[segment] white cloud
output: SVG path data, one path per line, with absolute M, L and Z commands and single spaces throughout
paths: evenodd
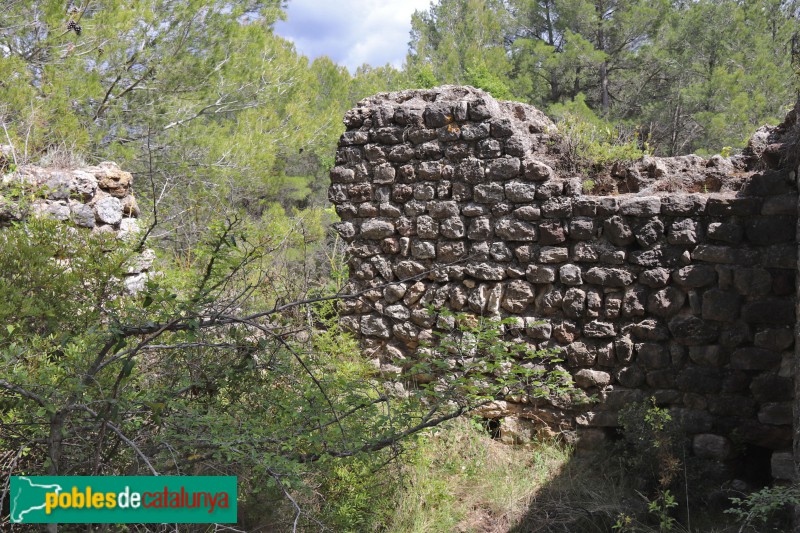
M 415 10 L 427 10 L 431 0 L 341 0 L 330 2 L 321 2 L 317 0 L 290 0 L 287 11 L 288 21 L 276 23 L 276 32 L 294 42 L 299 52 L 312 58 L 327 55 L 337 63 L 345 65 L 352 71 L 365 62 L 378 67 L 389 63 L 397 67 L 401 67 L 408 49 L 411 16 Z

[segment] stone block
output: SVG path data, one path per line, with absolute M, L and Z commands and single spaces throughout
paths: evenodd
M 737 320 L 739 312 L 741 300 L 739 296 L 735 293 L 719 289 L 711 289 L 702 294 L 702 318 L 706 320 L 712 320 L 729 322 Z
M 789 325 L 794 324 L 795 318 L 795 313 L 794 304 L 791 300 L 777 299 L 766 299 L 745 303 L 742 308 L 742 318 L 745 322 L 753 324 L 776 325 Z
M 790 216 L 766 216 L 748 219 L 745 224 L 745 233 L 748 241 L 753 244 L 758 245 L 768 245 L 794 241 L 796 232 L 797 218 Z
M 511 219 L 504 219 L 496 222 L 495 227 L 495 234 L 499 237 L 507 241 L 535 241 L 537 237 L 537 228 L 531 224 L 517 220 Z
M 661 212 L 661 198 L 656 196 L 647 196 L 643 197 L 639 197 L 625 198 L 621 200 L 619 210 L 620 214 L 638 217 L 645 217 L 657 215 Z
M 618 369 L 614 375 L 616 381 L 625 387 L 634 388 L 641 386 L 645 381 L 646 376 L 644 371 L 641 367 L 635 366 L 626 366 Z
M 577 385 L 582 388 L 599 387 L 603 387 L 609 385 L 613 379 L 609 373 L 601 371 L 588 369 L 581 369 L 574 374 L 574 380 Z
M 647 310 L 652 314 L 661 317 L 668 317 L 673 316 L 678 313 L 683 306 L 686 299 L 686 294 L 682 291 L 674 287 L 667 287 L 650 294 L 647 305 Z
M 782 377 L 775 373 L 764 373 L 753 378 L 750 386 L 750 390 L 754 398 L 759 402 L 778 402 L 791 401 L 793 396 L 793 382 L 791 378 Z
M 556 271 L 554 267 L 543 266 L 541 265 L 532 264 L 528 266 L 526 273 L 526 277 L 531 283 L 540 284 L 552 283 L 555 279 Z
M 617 334 L 613 323 L 595 320 L 586 324 L 583 331 L 585 336 L 591 338 L 602 338 L 613 337 Z
M 568 260 L 569 256 L 569 252 L 568 248 L 562 247 L 555 247 L 545 246 L 540 249 L 539 258 L 539 262 L 546 264 L 562 263 Z
M 665 287 L 669 282 L 671 270 L 664 268 L 657 268 L 643 271 L 639 274 L 638 281 L 644 285 L 653 288 L 658 288 Z
M 636 345 L 637 361 L 648 369 L 653 370 L 665 368 L 669 366 L 671 361 L 670 355 L 667 350 L 663 345 L 654 343 L 641 343 Z
M 709 433 L 694 435 L 692 443 L 693 452 L 695 456 L 705 459 L 710 459 L 718 461 L 723 461 L 727 459 L 732 455 L 733 447 L 729 439 L 723 436 Z
M 794 459 L 793 455 L 791 451 L 777 451 L 772 453 L 770 465 L 772 478 L 792 481 L 797 479 L 797 475 L 795 470 Z
M 632 284 L 635 278 L 630 271 L 622 269 L 594 267 L 588 270 L 584 276 L 586 283 L 596 284 L 605 287 L 624 287 Z
M 566 285 L 581 285 L 583 282 L 581 269 L 577 265 L 569 264 L 559 267 L 559 275 L 560 281 Z
M 698 288 L 714 284 L 717 279 L 717 274 L 714 268 L 708 265 L 690 265 L 681 268 L 673 273 L 672 277 L 676 284 L 685 288 Z
M 719 329 L 717 325 L 712 322 L 705 321 L 698 317 L 690 315 L 679 315 L 669 321 L 668 326 L 671 333 L 679 343 L 686 345 L 701 345 L 713 343 L 719 337 Z
M 769 350 L 776 351 L 784 350 L 790 348 L 794 343 L 794 334 L 791 328 L 786 327 L 784 328 L 772 328 L 764 329 L 756 333 L 754 339 L 755 346 Z
M 758 421 L 764 424 L 777 425 L 793 425 L 793 407 L 791 402 L 778 402 L 776 403 L 766 403 L 762 405 L 758 413 Z

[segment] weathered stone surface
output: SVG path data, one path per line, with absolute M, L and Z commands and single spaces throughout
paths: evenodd
M 478 263 L 471 263 L 466 266 L 466 273 L 472 277 L 481 280 L 492 280 L 497 281 L 505 279 L 506 275 L 505 270 L 503 267 L 484 262 L 480 262 Z
M 496 183 L 488 183 L 486 184 L 479 184 L 474 187 L 474 200 L 478 203 L 492 203 L 499 202 L 505 199 L 505 195 L 503 185 Z
M 664 231 L 664 224 L 659 218 L 653 218 L 648 220 L 645 224 L 637 226 L 634 232 L 635 237 L 640 246 L 645 247 L 653 246 L 663 235 Z
M 692 219 L 684 219 L 675 221 L 670 227 L 668 237 L 667 239 L 670 244 L 683 245 L 692 245 L 696 244 L 698 240 L 697 229 L 697 223 Z
M 794 334 L 792 330 L 788 328 L 772 328 L 765 329 L 755 334 L 754 342 L 755 346 L 777 352 L 784 350 L 790 347 L 794 344 Z
M 626 291 L 622 301 L 622 313 L 624 317 L 643 316 L 645 313 L 645 303 L 647 298 L 647 294 L 645 290 L 638 288 L 634 288 Z
M 382 239 L 390 236 L 394 234 L 395 228 L 393 224 L 387 220 L 371 219 L 372 220 L 367 220 L 362 223 L 360 229 L 360 236 L 366 239 Z
M 732 322 L 737 319 L 740 309 L 740 297 L 735 293 L 719 289 L 712 289 L 705 292 L 702 297 L 702 318 L 708 320 L 713 320 L 725 322 Z
M 770 465 L 771 474 L 773 478 L 781 480 L 796 480 L 797 476 L 795 470 L 794 458 L 791 451 L 786 451 L 784 452 L 773 452 Z
M 756 214 L 759 210 L 760 200 L 753 198 L 741 198 L 721 197 L 719 198 L 709 198 L 706 205 L 708 215 L 713 216 L 746 216 Z
M 793 424 L 793 407 L 791 402 L 777 402 L 775 403 L 766 403 L 762 405 L 758 413 L 758 419 L 762 424 L 781 425 L 789 425 Z
M 649 196 L 645 197 L 635 197 L 623 199 L 620 204 L 619 210 L 620 214 L 638 217 L 642 217 L 658 215 L 661 209 L 661 198 L 656 196 Z
M 704 394 L 715 393 L 720 391 L 722 386 L 722 376 L 714 368 L 689 366 L 681 371 L 676 378 L 676 383 L 680 391 L 689 392 L 694 392 Z
M 569 252 L 568 248 L 543 246 L 540 250 L 539 259 L 540 263 L 548 264 L 561 263 L 567 261 L 569 257 Z
M 565 292 L 562 302 L 562 307 L 565 315 L 571 317 L 579 317 L 584 316 L 586 304 L 586 294 L 583 290 L 576 288 L 571 288 Z
M 746 221 L 745 228 L 745 233 L 748 241 L 756 245 L 766 245 L 792 241 L 795 239 L 796 227 L 796 217 L 786 216 L 769 216 L 753 218 Z
M 556 271 L 554 267 L 543 266 L 532 264 L 528 266 L 526 273 L 526 277 L 531 283 L 540 284 L 552 283 L 555 279 Z
M 583 283 L 582 278 L 582 273 L 580 267 L 570 264 L 559 267 L 559 277 L 562 284 L 569 285 L 580 285 Z
M 616 333 L 615 327 L 613 323 L 595 320 L 588 323 L 584 326 L 584 336 L 591 338 L 595 338 L 614 337 Z
M 730 364 L 732 368 L 747 370 L 767 369 L 774 368 L 780 363 L 781 359 L 780 353 L 775 352 L 761 348 L 753 347 L 745 347 L 737 350 L 732 353 L 730 357 Z
M 526 317 L 525 320 L 526 334 L 534 339 L 541 340 L 545 340 L 550 339 L 552 332 L 552 324 L 547 321 L 540 320 L 534 317 Z
M 565 228 L 561 225 L 560 221 L 550 221 L 539 224 L 538 229 L 539 233 L 538 238 L 538 242 L 542 245 L 550 245 L 563 243 L 566 239 L 566 235 Z
M 725 246 L 709 245 L 701 244 L 696 247 L 692 255 L 694 259 L 712 263 L 735 264 L 741 264 L 742 255 L 738 249 Z
M 406 320 L 410 318 L 410 311 L 404 306 L 399 304 L 387 306 L 384 310 L 384 315 L 390 318 L 397 320 Z
M 686 345 L 699 345 L 712 343 L 717 339 L 719 334 L 718 327 L 711 322 L 705 321 L 698 317 L 689 315 L 680 315 L 669 321 L 668 326 L 670 331 L 677 341 Z
M 609 373 L 601 371 L 588 369 L 581 369 L 575 373 L 575 382 L 580 388 L 599 387 L 603 387 L 609 385 L 612 379 Z
M 708 225 L 707 234 L 709 238 L 718 241 L 734 244 L 741 242 L 743 235 L 743 229 L 740 225 L 729 223 L 713 222 Z
M 94 208 L 97 221 L 103 224 L 114 225 L 118 224 L 122 219 L 122 204 L 118 198 L 111 196 L 105 196 L 95 203 Z
M 91 228 L 95 228 L 95 214 L 91 207 L 85 204 L 72 204 L 70 207 L 70 212 L 71 218 L 76 225 L 82 227 Z
M 751 302 L 748 302 L 743 305 L 741 313 L 742 319 L 746 322 L 754 324 L 777 325 L 786 325 L 793 324 L 795 319 L 795 313 L 793 301 L 781 299 L 768 299 Z
M 453 201 L 441 201 L 437 202 L 430 202 L 428 205 L 428 211 L 431 217 L 435 219 L 443 219 L 453 217 L 459 215 L 459 208 L 457 203 Z
M 560 198 L 552 198 L 542 203 L 541 208 L 542 215 L 546 218 L 559 218 L 571 216 L 572 207 L 571 206 L 571 200 L 568 198 Z
M 595 237 L 595 224 L 594 220 L 587 218 L 574 218 L 570 220 L 569 227 L 569 234 L 572 239 L 581 240 L 588 240 Z
M 674 267 L 679 266 L 683 258 L 684 253 L 680 248 L 665 246 L 658 246 L 647 250 L 635 250 L 629 253 L 629 260 L 632 264 L 650 268 L 657 267 Z
M 571 367 L 588 367 L 593 365 L 596 360 L 596 353 L 588 347 L 583 342 L 573 342 L 564 349 L 567 361 Z
M 505 198 L 514 203 L 521 203 L 532 202 L 535 197 L 536 187 L 533 183 L 518 181 L 511 181 L 504 184 Z
M 679 269 L 673 273 L 673 279 L 679 286 L 687 288 L 697 288 L 707 286 L 715 283 L 717 279 L 717 274 L 713 267 L 706 265 L 691 265 Z
M 746 296 L 766 296 L 770 291 L 772 287 L 772 278 L 770 274 L 767 270 L 758 268 L 751 269 L 741 268 L 734 269 L 734 286 L 739 293 Z
M 584 276 L 586 282 L 599 285 L 606 287 L 624 287 L 633 283 L 634 277 L 632 273 L 626 270 L 620 269 L 595 267 L 588 270 Z
M 604 221 L 603 226 L 603 235 L 613 244 L 619 246 L 624 246 L 632 243 L 635 239 L 633 232 L 628 224 L 626 224 L 623 218 L 619 216 L 614 216 Z
M 731 456 L 733 449 L 731 442 L 726 437 L 714 434 L 705 433 L 694 436 L 692 444 L 694 455 L 701 458 L 710 459 L 718 461 L 723 461 L 727 459 Z
M 656 269 L 646 270 L 640 273 L 639 278 L 639 282 L 651 288 L 659 288 L 664 287 L 669 283 L 670 275 L 670 270 L 665 268 L 654 268 Z
M 465 233 L 465 228 L 464 221 L 459 217 L 452 217 L 442 221 L 440 225 L 440 230 L 441 236 L 450 239 L 458 239 L 464 237 Z
M 615 376 L 616 381 L 622 385 L 629 388 L 635 388 L 641 386 L 645 381 L 646 374 L 643 369 L 637 366 L 621 367 L 616 371 Z
M 519 280 L 509 282 L 505 289 L 501 305 L 507 311 L 517 314 L 523 312 L 535 299 L 535 294 L 532 286 L 527 282 Z
M 640 343 L 635 346 L 638 362 L 651 370 L 664 368 L 670 366 L 670 357 L 669 353 L 665 347 L 659 344 L 653 343 Z
M 535 241 L 537 236 L 536 227 L 528 223 L 511 219 L 502 219 L 495 223 L 495 234 L 502 239 L 509 241 Z
M 657 316 L 664 317 L 669 317 L 675 315 L 683 307 L 686 297 L 684 292 L 673 287 L 668 287 L 651 293 L 648 299 L 647 307 L 647 311 Z
M 666 215 L 681 216 L 696 215 L 704 212 L 707 199 L 700 195 L 685 195 L 675 194 L 661 199 L 661 212 Z
M 525 159 L 522 164 L 522 170 L 525 178 L 534 181 L 545 181 L 551 179 L 554 174 L 552 168 L 543 162 L 531 159 Z
M 361 316 L 360 329 L 362 335 L 386 339 L 390 338 L 390 329 L 389 324 L 385 318 L 372 315 Z

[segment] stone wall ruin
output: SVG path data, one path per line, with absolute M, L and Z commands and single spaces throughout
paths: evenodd
M 122 240 L 139 232 L 138 219 L 140 212 L 132 188 L 133 176 L 112 162 L 102 162 L 97 165 L 71 169 L 49 168 L 32 165 L 24 165 L 17 168 L 11 165 L 12 159 L 10 148 L 0 146 L 0 228 L 16 222 L 21 222 L 31 216 L 52 218 L 85 230 L 111 233 Z M 127 291 L 136 292 L 143 289 L 155 258 L 155 253 L 148 249 L 130 259 L 124 281 Z
M 591 447 L 610 436 L 623 406 L 653 396 L 671 411 L 691 439 L 694 455 L 731 466 L 751 452 L 770 462 L 774 478 L 793 477 L 792 448 L 797 204 L 796 172 L 788 169 L 780 136 L 797 130 L 792 118 L 782 127 L 760 131 L 743 156 L 732 158 L 651 158 L 607 170 L 614 195 L 584 196 L 581 177 L 562 171 L 559 136 L 553 123 L 531 105 L 495 101 L 489 94 L 465 86 L 380 94 L 364 100 L 346 114 L 328 195 L 342 221 L 335 228 L 349 246 L 350 292 L 364 295 L 342 303 L 343 323 L 361 338 L 363 347 L 386 376 L 401 375 L 412 363 L 415 350 L 437 325 L 425 308 L 429 305 L 478 314 L 516 318 L 516 333 L 539 348 L 560 348 L 577 385 L 600 400 L 586 409 L 561 412 L 560 429 L 577 436 L 578 447 Z M 531 429 L 542 406 L 499 402 L 486 416 L 502 419 L 501 429 L 512 441 Z

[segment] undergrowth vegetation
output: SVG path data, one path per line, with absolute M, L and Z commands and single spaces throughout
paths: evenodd
M 509 446 L 493 440 L 480 420 L 461 419 L 422 436 L 409 454 L 408 464 L 402 471 L 404 488 L 398 495 L 395 509 L 387 524 L 387 531 L 417 533 L 440 531 L 507 531 L 521 520 L 535 501 L 536 493 L 560 472 L 571 455 L 569 447 L 556 442 L 541 442 L 528 446 Z

